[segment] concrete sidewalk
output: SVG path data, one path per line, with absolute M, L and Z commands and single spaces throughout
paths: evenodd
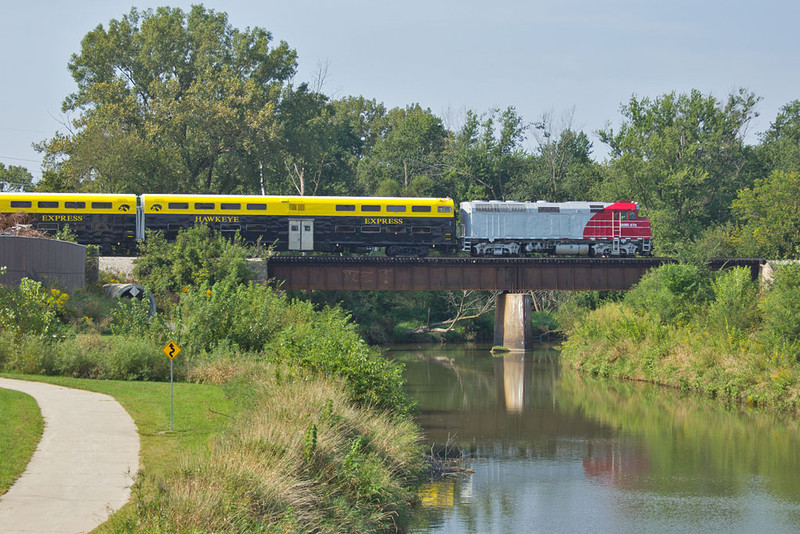
M 91 531 L 129 500 L 131 483 L 138 469 L 139 439 L 135 424 L 121 405 L 110 396 L 41 383 L 0 378 L 0 388 L 14 389 L 31 395 L 38 402 L 44 421 L 43 437 L 24 473 L 0 500 L 0 533 L 74 533 Z

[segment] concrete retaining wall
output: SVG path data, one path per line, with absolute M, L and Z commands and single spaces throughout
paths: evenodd
M 86 246 L 49 239 L 13 236 L 0 236 L 0 267 L 7 266 L 6 274 L 0 277 L 0 283 L 9 286 L 16 286 L 24 276 L 39 281 L 44 281 L 62 289 L 69 291 L 84 287 L 86 282 Z

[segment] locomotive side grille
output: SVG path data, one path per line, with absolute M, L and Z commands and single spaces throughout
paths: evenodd
M 476 203 L 475 206 L 475 211 L 490 212 L 523 212 L 527 209 L 524 204 L 508 204 L 494 203 L 490 204 Z

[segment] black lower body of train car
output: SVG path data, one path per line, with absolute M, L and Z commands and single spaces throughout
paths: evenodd
M 74 214 L 54 213 L 29 213 L 33 227 L 48 234 L 53 235 L 67 227 L 72 231 L 78 243 L 84 245 L 96 245 L 100 247 L 101 254 L 107 255 L 114 254 L 131 254 L 135 252 L 137 246 L 136 231 L 136 214 L 115 214 L 83 212 Z
M 403 255 L 424 256 L 434 249 L 447 253 L 455 250 L 455 219 L 440 217 L 380 217 L 328 216 L 224 215 L 187 215 L 163 214 L 146 214 L 143 225 L 147 230 L 161 231 L 168 241 L 174 240 L 180 230 L 200 224 L 206 224 L 225 235 L 232 237 L 238 232 L 246 243 L 260 242 L 266 246 L 272 246 L 279 251 L 366 252 L 376 249 L 384 249 L 388 256 Z

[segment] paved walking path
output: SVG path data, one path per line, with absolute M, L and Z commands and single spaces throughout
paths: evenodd
M 40 383 L 0 378 L 0 388 L 13 389 L 29 394 L 38 402 L 44 421 L 44 431 L 40 442 L 24 473 L 0 500 L 0 533 L 70 533 L 87 532 L 106 521 L 109 515 L 129 501 L 131 483 L 138 469 L 139 439 L 135 423 L 119 403 L 107 395 Z

